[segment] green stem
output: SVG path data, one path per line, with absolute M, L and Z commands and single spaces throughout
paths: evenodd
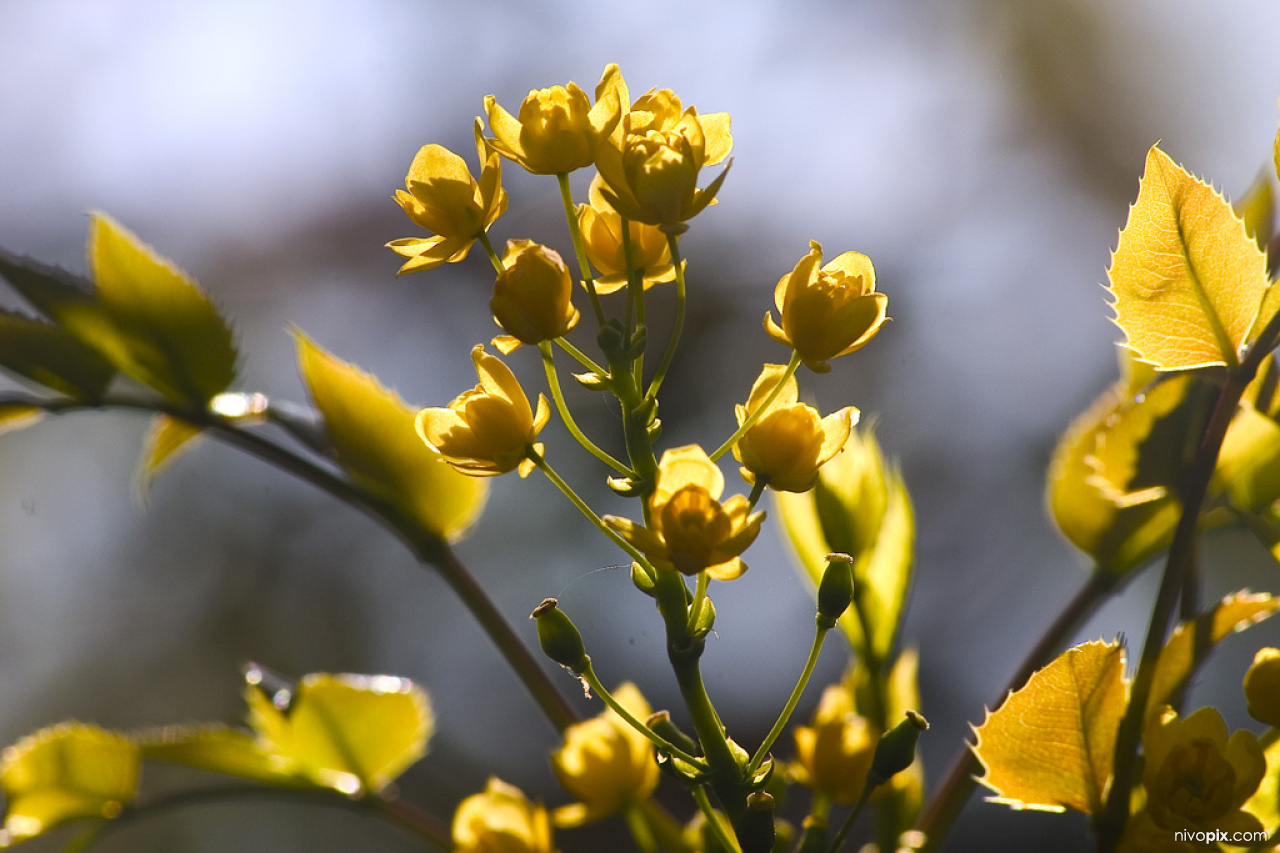
M 608 376 L 608 371 L 597 363 L 566 339 L 562 337 L 556 339 L 555 343 L 576 360 L 588 370 L 602 376 Z
M 186 807 L 256 799 L 284 800 L 314 805 L 334 806 L 376 816 L 408 830 L 441 850 L 451 850 L 452 838 L 449 825 L 436 816 L 398 800 L 369 797 L 354 799 L 326 789 L 281 788 L 243 785 L 210 787 L 169 793 L 126 808 L 118 817 L 101 822 L 77 836 L 63 848 L 63 853 L 83 853 L 113 833 L 136 821 Z
M 771 729 L 752 758 L 746 772 L 748 776 L 752 776 L 764 761 L 773 745 L 784 729 L 795 709 L 810 679 L 829 629 L 818 626 L 815 635 L 808 658 L 800 676 L 788 700 Z
M 577 715 L 521 639 L 463 563 L 444 540 L 424 528 L 384 500 L 357 487 L 349 481 L 257 433 L 242 428 L 234 421 L 200 409 L 180 407 L 164 401 L 106 398 L 93 404 L 70 399 L 45 399 L 22 396 L 2 396 L 0 404 L 12 402 L 41 409 L 52 414 L 90 410 L 117 409 L 167 415 L 212 433 L 220 440 L 289 473 L 374 518 L 400 539 L 421 562 L 433 565 L 480 624 L 552 724 L 560 731 L 577 721 Z
M 699 572 L 696 580 L 694 598 L 688 609 L 687 632 L 693 635 L 706 598 L 709 580 L 709 575 L 707 570 Z
M 710 802 L 705 787 L 696 785 L 693 790 L 693 796 L 708 825 L 718 841 L 724 848 L 732 853 L 743 853 L 736 839 L 726 831 Z
M 616 699 L 603 685 L 596 674 L 592 665 L 589 661 L 581 676 L 587 683 L 602 699 L 611 710 L 654 744 L 657 749 L 701 771 L 706 771 L 710 769 L 705 761 L 689 754 L 663 738 L 635 717 L 623 706 Z
M 589 295 L 593 311 L 598 327 L 604 327 L 605 317 L 594 282 L 590 265 L 586 255 L 567 173 L 558 173 L 557 177 L 570 233 L 581 275 Z
M 624 260 L 628 278 L 627 288 L 629 301 L 636 325 L 627 327 L 632 329 L 646 324 L 646 310 L 643 271 L 635 268 L 633 261 L 633 245 L 631 237 L 630 221 L 624 217 L 620 217 Z M 643 386 L 643 353 L 639 353 L 633 361 L 632 368 L 633 380 L 638 388 Z
M 671 335 L 646 394 L 646 399 L 652 400 L 656 398 L 674 357 L 681 337 L 686 315 L 686 286 L 684 266 L 680 256 L 677 235 L 667 234 L 668 242 L 676 274 L 676 306 Z
M 539 345 L 550 391 L 559 415 L 571 434 L 584 449 L 617 472 L 628 477 L 634 476 L 634 472 L 588 439 L 576 423 L 569 410 L 562 391 L 554 363 L 553 353 L 549 342 L 543 341 Z
M 506 270 L 500 257 L 497 253 L 486 232 L 481 232 L 478 238 L 485 250 L 488 257 L 496 272 L 500 275 Z
M 761 475 L 757 475 L 748 499 L 749 510 L 753 510 L 767 488 L 768 482 L 768 477 Z
M 714 461 L 724 456 L 759 419 L 768 409 L 781 392 L 785 384 L 793 377 L 801 363 L 800 355 L 793 351 L 792 356 L 782 376 L 758 407 L 749 412 L 743 422 L 738 428 L 710 457 Z
M 529 457 L 535 464 L 549 479 L 592 524 L 619 547 L 651 573 L 655 571 L 645 555 L 629 543 L 605 523 L 575 491 L 560 476 L 531 446 L 528 450 Z
M 868 800 L 873 790 L 872 786 L 868 784 L 864 788 L 857 802 L 842 824 L 826 853 L 837 853 Z
M 1096 569 L 1083 586 L 1044 632 L 997 696 L 992 707 L 997 707 L 1008 693 L 1021 688 L 1037 670 L 1049 662 L 1065 642 L 1115 587 L 1115 576 Z M 940 850 L 954 822 L 977 783 L 976 776 L 982 766 L 970 748 L 964 746 L 959 750 L 946 775 L 929 802 L 918 826 L 927 839 L 920 853 L 933 853 Z

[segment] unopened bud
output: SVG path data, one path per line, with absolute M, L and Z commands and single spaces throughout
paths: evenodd
M 689 755 L 700 755 L 700 750 L 697 743 L 680 729 L 671 719 L 669 711 L 659 710 L 650 715 L 645 721 L 645 726 L 671 744 Z
M 530 616 L 536 620 L 539 642 L 544 653 L 553 660 L 578 675 L 582 674 L 590 664 L 590 658 L 586 654 L 582 637 L 568 616 L 558 609 L 556 598 L 545 598 L 534 610 Z
M 1244 677 L 1243 684 L 1249 715 L 1271 727 L 1280 727 L 1280 649 L 1272 648 L 1263 648 L 1258 651 L 1251 666 Z
M 848 554 L 834 553 L 826 556 L 828 564 L 820 582 L 817 596 L 818 604 L 817 624 L 820 628 L 827 629 L 834 627 L 838 619 L 850 605 L 854 592 L 851 563 L 852 559 Z
M 920 733 L 928 729 L 929 725 L 923 716 L 912 710 L 907 710 L 905 719 L 883 735 L 877 744 L 867 779 L 867 785 L 871 788 L 877 787 L 889 781 L 893 776 L 909 767 L 915 759 L 915 749 Z

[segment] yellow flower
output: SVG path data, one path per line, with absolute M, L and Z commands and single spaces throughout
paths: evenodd
M 843 685 L 831 685 L 825 689 L 810 726 L 797 726 L 794 731 L 797 759 L 790 772 L 796 781 L 824 794 L 837 803 L 850 806 L 860 798 L 874 754 L 878 736 L 866 720 L 856 713 L 851 690 Z
M 549 418 L 549 407 L 544 395 L 539 395 L 536 414 L 532 411 L 527 398 L 511 370 L 499 359 L 484 352 L 483 345 L 476 345 L 471 352 L 481 384 L 454 399 L 447 408 L 427 408 L 419 412 L 416 423 L 418 433 L 425 443 L 441 455 L 445 461 L 459 471 L 474 476 L 493 476 L 517 469 L 523 478 L 535 465 L 529 457 L 529 448 L 540 454 L 543 446 L 534 443 L 537 435 Z
M 745 572 L 747 567 L 739 556 L 758 535 L 765 512 L 752 513 L 746 496 L 736 495 L 722 504 L 719 499 L 724 487 L 723 475 L 701 447 L 692 445 L 666 451 L 660 462 L 655 488 L 648 500 L 653 527 L 646 528 L 627 519 L 606 515 L 605 522 L 633 546 L 644 552 L 656 568 L 695 575 L 704 570 L 716 580 L 731 580 Z
M 535 344 L 563 336 L 577 324 L 580 314 L 571 302 L 573 286 L 569 271 L 558 253 L 531 240 L 510 240 L 503 258 L 503 270 L 497 277 L 490 305 L 496 323 L 509 333 L 509 337 L 499 337 L 493 342 L 505 355 L 522 344 Z
M 426 145 L 419 150 L 406 177 L 407 192 L 398 189 L 395 199 L 413 222 L 436 235 L 428 238 L 402 238 L 385 244 L 398 254 L 409 259 L 398 271 L 398 275 L 460 261 L 465 258 L 472 244 L 507 208 L 507 196 L 501 185 L 501 162 L 499 156 L 482 137 L 480 119 L 475 124 L 476 145 L 482 167 L 479 182 L 474 179 L 462 158 L 437 144 Z
M 553 853 L 552 827 L 546 808 L 528 800 L 518 788 L 491 776 L 483 793 L 473 795 L 464 799 L 455 812 L 452 825 L 453 853 Z
M 563 787 L 581 802 L 555 810 L 555 823 L 562 827 L 575 826 L 608 816 L 630 805 L 647 799 L 657 785 L 659 768 L 655 760 L 653 747 L 647 738 L 610 709 L 590 720 L 572 725 L 565 732 L 565 743 L 551 758 L 552 766 Z M 637 719 L 643 720 L 651 714 L 650 706 L 636 687 L 628 682 L 618 687 L 613 694 L 620 704 Z
M 1124 832 L 1117 848 L 1117 853 L 1199 853 L 1203 851 L 1220 851 L 1217 845 L 1195 844 L 1177 840 L 1172 831 L 1163 829 L 1155 824 L 1145 809 L 1130 817 L 1126 823 Z
M 816 372 L 827 372 L 830 368 L 827 360 L 857 350 L 871 340 L 886 320 L 887 296 L 875 291 L 875 272 L 870 258 L 855 252 L 846 252 L 819 269 L 822 258 L 822 246 L 811 240 L 809 253 L 797 263 L 793 271 L 780 279 L 775 289 L 775 303 L 781 317 L 780 327 L 769 313 L 765 318 L 765 330 L 778 342 L 794 348 L 809 368 Z
M 485 109 L 494 134 L 493 147 L 534 174 L 555 174 L 566 173 L 593 164 L 598 141 L 609 136 L 619 121 L 620 106 L 616 89 L 606 89 L 593 108 L 581 87 L 571 81 L 566 87 L 559 86 L 531 91 L 522 103 L 517 118 L 500 106 L 492 95 L 485 97 Z
M 733 447 L 733 455 L 742 464 L 741 473 L 746 481 L 753 484 L 762 476 L 767 485 L 779 491 L 806 492 L 817 482 L 819 468 L 843 448 L 860 414 L 855 407 L 846 407 L 821 419 L 814 408 L 798 402 L 797 381 L 791 375 L 763 414 Z M 785 366 L 766 364 L 754 384 L 746 404 L 734 407 L 737 420 L 740 427 L 750 414 L 759 408 L 785 372 Z
M 1182 720 L 1172 708 L 1164 706 L 1151 713 L 1143 732 L 1144 769 L 1143 784 L 1147 793 L 1147 812 L 1156 826 L 1169 831 L 1259 831 L 1263 828 L 1257 818 L 1241 809 L 1242 804 L 1255 792 L 1266 770 L 1265 759 L 1254 735 L 1241 729 L 1228 737 L 1226 723 L 1214 708 L 1202 708 Z
M 1258 651 L 1251 666 L 1244 677 L 1243 685 L 1248 707 L 1248 713 L 1253 717 L 1271 727 L 1280 727 L 1280 648 L 1263 648 Z
M 612 293 L 625 286 L 628 280 L 626 258 L 623 242 L 622 216 L 611 207 L 600 192 L 602 182 L 598 174 L 592 181 L 589 191 L 590 204 L 578 206 L 579 225 L 588 259 L 600 275 L 593 281 L 598 293 Z M 628 221 L 632 266 L 639 270 L 645 290 L 656 284 L 674 280 L 676 274 L 674 265 L 670 262 L 670 250 L 667 238 L 657 227 L 638 222 Z
M 608 67 L 597 89 L 597 96 L 615 90 L 625 113 L 607 144 L 598 145 L 596 164 L 605 185 L 601 193 L 624 218 L 657 226 L 667 233 L 682 233 L 687 227 L 684 223 L 712 203 L 727 173 L 727 168 L 703 190 L 696 186 L 701 167 L 722 161 L 732 147 L 728 114 L 720 113 L 700 117 L 694 107 L 682 109 L 679 98 L 668 90 L 652 90 L 629 106 L 626 86 L 615 66 Z

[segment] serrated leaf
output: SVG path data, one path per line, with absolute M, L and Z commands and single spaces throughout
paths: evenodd
M 2 840 L 5 845 L 38 835 L 63 822 L 79 818 L 114 818 L 134 796 L 137 788 L 140 762 L 138 748 L 125 737 L 96 727 L 75 723 L 64 723 L 40 731 L 5 749 L 0 767 L 0 787 L 8 800 Z
M 0 435 L 33 425 L 43 417 L 44 411 L 37 407 L 22 404 L 0 403 Z
M 60 268 L 43 264 L 24 256 L 14 254 L 0 248 L 0 273 L 33 307 L 47 318 L 57 321 L 69 311 L 97 304 L 92 285 L 88 280 Z
M 77 399 L 91 401 L 100 398 L 115 374 L 115 369 L 95 350 L 87 346 L 62 328 L 11 312 L 0 310 L 0 366 L 49 388 Z
M 807 493 L 775 493 L 776 505 L 799 565 L 815 592 L 826 566 L 825 555 L 836 551 L 854 557 L 853 570 L 857 590 L 869 619 L 872 647 L 882 661 L 890 657 L 911 581 L 914 539 L 914 513 L 906 487 L 896 466 L 885 460 L 871 429 L 855 430 L 843 450 L 822 467 L 816 487 Z M 838 622 L 856 649 L 863 647 L 863 633 L 855 615 L 850 610 Z
M 1047 666 L 1035 673 L 1022 689 L 1010 693 L 998 710 L 988 713 L 984 723 L 974 731 L 978 739 L 973 748 L 986 773 L 979 781 L 997 794 L 991 800 L 1019 808 L 1055 811 L 1069 809 L 1095 815 L 1102 813 L 1112 773 L 1116 733 L 1127 703 L 1127 686 L 1123 678 L 1124 650 L 1119 644 L 1094 641 L 1069 649 Z
M 1113 256 L 1109 274 L 1115 321 L 1126 334 L 1128 346 L 1142 359 L 1162 371 L 1237 364 L 1241 347 L 1250 341 L 1259 313 L 1269 283 L 1265 257 L 1227 202 L 1217 192 L 1179 167 L 1156 146 L 1149 153 L 1138 196 Z
M 209 771 L 241 777 L 272 784 L 293 785 L 303 784 L 294 773 L 295 764 L 263 750 L 252 732 L 219 725 L 201 726 L 174 726 L 140 733 L 132 737 L 146 759 L 176 763 Z
M 302 678 L 287 709 L 278 708 L 266 693 L 255 687 L 248 688 L 249 719 L 262 751 L 288 761 L 292 772 L 322 787 L 332 788 L 352 796 L 379 792 L 424 754 L 435 723 L 426 693 L 409 680 L 389 676 L 333 675 L 318 673 Z
M 1147 706 L 1148 711 L 1161 704 L 1171 704 L 1184 687 L 1191 676 L 1222 639 L 1270 617 L 1280 606 L 1280 601 L 1265 593 L 1253 594 L 1242 591 L 1229 596 L 1193 620 L 1180 623 L 1170 636 L 1158 658 L 1149 700 Z
M 108 323 L 98 312 L 61 312 L 58 320 L 76 336 L 103 352 L 120 370 L 178 403 L 204 403 L 227 387 L 235 377 L 237 356 L 231 329 L 209 299 L 187 274 L 159 255 L 107 215 L 98 213 L 90 219 L 89 260 L 97 290 L 97 300 Z
M 153 483 L 175 460 L 193 447 L 202 430 L 186 421 L 159 414 L 152 418 L 135 474 L 135 496 L 142 505 L 147 503 Z
M 1274 206 L 1273 178 L 1263 169 L 1246 191 L 1234 204 L 1233 208 L 1243 221 L 1246 232 L 1264 252 L 1274 233 Z
M 444 463 L 417 435 L 415 421 L 418 409 L 407 406 L 396 393 L 383 387 L 376 379 L 316 346 L 301 331 L 295 331 L 300 369 L 317 409 L 324 417 L 325 428 L 340 465 L 353 482 L 397 507 L 429 532 L 448 541 L 459 539 L 480 514 L 487 494 L 487 484 L 483 479 L 465 476 Z

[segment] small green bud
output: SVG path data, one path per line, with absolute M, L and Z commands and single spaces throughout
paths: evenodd
M 534 610 L 530 616 L 536 620 L 539 642 L 544 653 L 553 660 L 578 675 L 582 674 L 590 664 L 590 657 L 586 654 L 582 637 L 568 616 L 558 609 L 556 598 L 545 598 Z
M 634 497 L 641 494 L 644 485 L 643 481 L 630 477 L 608 477 L 606 482 L 610 489 L 616 493 L 624 497 Z
M 706 597 L 698 614 L 697 622 L 693 627 L 693 636 L 697 638 L 705 637 L 713 628 L 716 615 L 715 607 L 710 597 Z
M 612 318 L 600 327 L 597 336 L 597 343 L 603 353 L 611 364 L 625 360 L 627 345 L 627 335 L 619 320 Z
M 647 426 L 646 431 L 647 436 L 650 442 L 656 442 L 661 435 L 662 429 L 662 423 L 660 419 L 654 418 L 651 423 Z
M 743 853 L 771 853 L 775 839 L 774 812 L 774 798 L 766 792 L 758 791 L 747 796 L 747 811 L 738 818 L 734 829 Z
M 607 390 L 611 381 L 610 377 L 606 375 L 602 375 L 593 371 L 589 371 L 583 373 L 573 374 L 574 379 L 583 387 L 593 391 Z
M 638 325 L 631 337 L 628 352 L 629 357 L 633 360 L 637 358 L 644 353 L 647 341 L 647 327 L 643 325 Z
M 833 553 L 826 556 L 828 564 L 820 582 L 817 596 L 818 604 L 817 625 L 823 629 L 831 629 L 851 603 L 854 592 L 851 564 L 853 559 L 847 554 Z
M 638 562 L 631 563 L 631 578 L 634 585 L 642 592 L 651 597 L 655 597 L 656 591 L 657 579 L 651 572 Z
M 912 710 L 907 710 L 905 719 L 883 735 L 877 744 L 867 779 L 868 788 L 877 787 L 889 781 L 894 775 L 907 769 L 914 762 L 916 745 L 920 733 L 928 729 L 929 725 L 923 716 Z
M 646 726 L 665 740 L 686 753 L 695 756 L 700 754 L 700 749 L 697 743 L 680 729 L 671 719 L 669 711 L 659 710 L 650 715 L 645 721 Z

